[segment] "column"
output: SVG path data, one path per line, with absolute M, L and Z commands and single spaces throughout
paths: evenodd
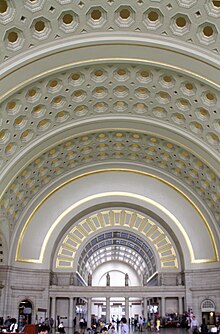
M 51 297 L 51 318 L 53 318 L 54 322 L 54 328 L 56 325 L 56 299 L 55 297 Z
M 73 299 L 73 322 L 74 332 L 76 329 L 76 325 L 79 325 L 77 324 L 76 309 L 76 303 L 77 299 L 75 296 Z
M 147 299 L 147 303 L 148 311 L 147 310 L 148 315 L 148 319 L 150 319 L 150 299 Z
M 77 299 L 75 296 L 73 299 L 73 317 L 75 320 L 76 316 L 76 303 Z
M 125 300 L 125 318 L 127 319 L 127 323 L 129 323 L 129 297 L 126 297 Z
M 165 297 L 161 297 L 161 308 L 162 308 L 161 312 L 161 316 L 164 317 L 165 317 L 165 312 L 166 314 L 165 309 Z
M 110 321 L 110 297 L 106 297 L 106 322 L 109 323 Z
M 98 307 L 98 319 L 100 319 L 102 314 L 102 304 L 99 304 Z
M 144 306 L 143 315 L 146 320 L 147 318 L 148 320 L 147 306 L 147 299 L 145 296 L 143 299 L 143 306 L 144 304 L 143 308 Z
M 91 298 L 87 298 L 87 327 L 90 328 L 91 326 L 91 312 L 92 300 Z
M 158 312 L 161 317 L 161 313 L 162 305 L 161 298 L 158 298 Z
M 183 312 L 183 308 L 182 297 L 178 297 L 179 309 L 178 307 L 179 311 L 179 314 L 182 314 Z
M 69 328 L 71 328 L 73 327 L 73 299 L 71 296 L 69 299 L 69 326 L 68 324 Z

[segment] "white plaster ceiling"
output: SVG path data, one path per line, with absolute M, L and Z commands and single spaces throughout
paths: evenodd
M 27 0 L 20 2 L 12 0 L 0 0 L 1 62 L 0 66 L 1 84 L 0 143 L 0 177 L 1 233 L 9 248 L 10 241 L 16 239 L 26 221 L 35 211 L 38 205 L 57 187 L 78 175 L 102 169 L 114 168 L 149 172 L 176 187 L 199 208 L 208 223 L 218 249 L 220 234 L 220 209 L 219 154 L 220 128 L 219 29 L 220 1 L 202 0 L 151 1 L 131 0 L 127 6 L 117 0 L 101 1 L 80 1 L 76 3 L 66 0 L 53 1 Z

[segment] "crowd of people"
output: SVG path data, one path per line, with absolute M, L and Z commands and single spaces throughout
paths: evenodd
M 79 331 L 75 331 L 74 334 L 113 334 L 117 334 L 117 332 L 119 324 L 120 323 L 121 327 L 121 334 L 129 334 L 129 326 L 128 326 L 126 318 L 122 317 L 120 322 L 116 322 L 116 327 L 114 323 L 104 324 L 101 319 L 96 323 L 93 322 L 93 325 L 90 327 L 86 328 L 86 333 L 85 333 L 84 328 L 83 321 L 79 321 Z
M 159 332 L 160 330 L 161 325 L 160 318 L 158 317 L 153 320 L 154 319 L 144 320 L 146 319 L 141 317 L 135 318 L 131 318 L 127 323 L 127 319 L 123 316 L 120 321 L 119 319 L 116 320 L 112 319 L 112 322 L 107 324 L 103 323 L 101 319 L 97 321 L 93 321 L 91 328 L 85 328 L 83 320 L 79 321 L 79 331 L 75 331 L 74 334 L 118 334 L 116 333 L 124 334 L 128 334 L 131 332 L 145 332 L 145 330 L 154 331 Z
M 116 333 L 125 334 L 130 334 L 130 330 L 132 333 L 139 332 L 159 332 L 160 328 L 164 326 L 164 323 L 161 323 L 160 317 L 156 316 L 152 319 L 145 319 L 140 316 L 133 318 L 129 318 L 129 322 L 124 316 L 121 320 L 112 318 L 112 323 L 103 323 L 102 318 L 97 321 L 93 319 L 91 327 L 87 327 L 87 322 L 84 318 L 80 318 L 77 322 L 78 322 L 78 327 L 76 323 L 76 318 L 74 318 L 73 323 L 73 334 L 118 334 Z M 197 334 L 220 333 L 220 323 L 215 324 L 217 325 L 207 326 L 204 320 L 202 324 L 200 324 L 192 312 L 187 314 L 182 318 L 182 322 L 176 327 L 185 327 L 187 332 L 190 334 Z M 66 333 L 64 324 L 59 318 L 55 326 L 53 318 L 46 318 L 44 321 L 41 316 L 37 324 L 38 326 L 38 333 L 43 334 L 47 334 L 52 332 L 53 327 L 56 332 L 62 333 Z M 0 319 L 1 331 L 4 332 L 25 332 L 23 327 L 20 331 L 17 320 L 15 318 L 7 317 L 5 322 L 3 318 Z
M 139 332 L 160 332 L 161 328 L 164 327 L 164 321 L 158 315 L 153 318 L 145 319 L 140 316 L 138 317 L 132 318 L 127 322 L 126 318 L 123 317 L 121 320 L 115 320 L 111 323 L 103 325 L 101 319 L 96 323 L 95 323 L 89 328 L 84 331 L 82 326 L 80 326 L 80 331 L 74 334 L 118 334 L 116 333 L 125 334 L 129 334 L 130 329 L 132 333 Z M 195 315 L 191 312 L 190 314 L 186 314 L 182 319 L 182 321 L 177 323 L 176 327 L 181 327 L 186 329 L 189 334 L 196 334 L 200 333 L 203 334 L 216 333 L 220 334 L 220 322 L 215 325 L 207 325 L 204 321 L 200 324 Z

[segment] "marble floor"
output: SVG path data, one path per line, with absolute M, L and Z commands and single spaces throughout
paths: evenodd
M 188 334 L 188 331 L 184 328 L 161 328 L 159 333 L 162 334 Z M 132 331 L 132 329 L 130 329 L 130 334 L 148 334 L 153 333 L 155 334 L 159 332 L 154 331 L 150 331 L 146 330 L 142 332 L 136 331 Z M 66 328 L 66 334 L 74 334 L 74 330 L 69 328 Z M 117 333 L 120 334 L 120 327 Z M 85 334 L 87 334 L 86 331 Z

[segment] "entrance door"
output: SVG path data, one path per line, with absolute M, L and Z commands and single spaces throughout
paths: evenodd
M 202 316 L 203 322 L 207 325 L 214 325 L 215 323 L 215 312 L 202 312 Z
M 215 317 L 215 305 L 213 301 L 209 299 L 207 299 L 203 301 L 201 305 L 202 317 L 202 322 L 206 324 L 207 325 L 214 325 L 216 320 Z
M 18 327 L 19 331 L 21 331 L 23 327 L 27 324 L 31 324 L 32 320 L 32 305 L 30 301 L 28 300 L 24 300 L 19 304 L 18 321 Z

